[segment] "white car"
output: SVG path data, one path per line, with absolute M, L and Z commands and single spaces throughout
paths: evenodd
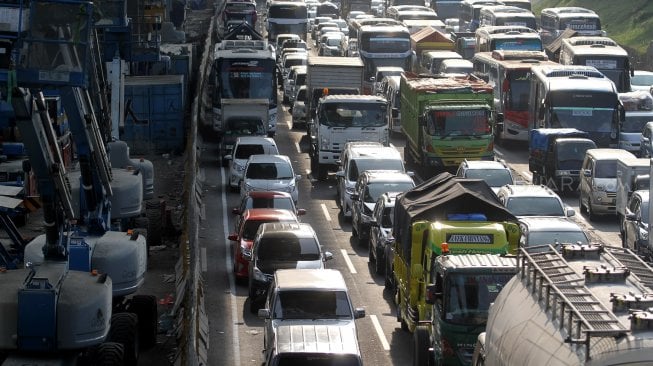
M 229 187 L 233 190 L 237 190 L 240 186 L 247 161 L 251 155 L 258 154 L 278 154 L 278 148 L 273 138 L 257 136 L 245 136 L 237 139 L 230 154 L 227 155 L 223 158 L 229 162 Z
M 301 179 L 301 175 L 295 175 L 293 167 L 288 156 L 282 155 L 251 155 L 246 164 L 240 188 L 241 199 L 251 191 L 279 191 L 289 193 L 292 197 L 295 204 L 298 199 L 298 194 L 297 181 Z
M 631 78 L 631 88 L 633 91 L 640 90 L 650 92 L 653 85 L 653 72 L 641 70 L 635 70 L 633 75 Z

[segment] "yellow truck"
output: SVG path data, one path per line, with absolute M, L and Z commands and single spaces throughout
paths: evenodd
M 450 255 L 463 254 L 501 254 L 516 253 L 520 236 L 519 226 L 515 217 L 499 202 L 494 194 L 483 180 L 458 178 L 447 172 L 440 174 L 398 197 L 395 207 L 395 217 L 393 231 L 394 240 L 392 254 L 392 273 L 389 285 L 395 292 L 395 302 L 397 306 L 397 319 L 401 324 L 402 329 L 413 332 L 418 324 L 431 319 L 432 305 L 427 303 L 427 285 L 435 282 L 436 273 L 432 269 L 436 259 L 442 254 L 443 246 Z

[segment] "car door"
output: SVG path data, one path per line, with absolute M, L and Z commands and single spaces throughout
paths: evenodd
M 635 242 L 637 239 L 639 227 L 639 220 L 635 219 L 631 219 L 625 218 L 624 223 L 624 236 L 623 241 L 624 247 L 634 250 L 636 250 L 635 246 Z M 630 214 L 635 214 L 637 218 L 641 217 L 641 200 L 639 196 L 633 195 L 630 200 L 626 208 L 626 218 Z
M 356 182 L 354 190 L 354 194 L 352 197 L 352 227 L 358 228 L 358 221 L 360 220 L 361 206 L 362 197 L 365 184 L 362 174 Z M 361 233 L 356 233 L 359 235 Z

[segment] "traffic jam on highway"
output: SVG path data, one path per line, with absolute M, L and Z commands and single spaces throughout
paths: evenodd
M 203 122 L 215 139 L 216 155 L 203 177 L 219 187 L 203 199 L 220 204 L 206 209 L 210 225 L 204 236 L 214 238 L 203 250 L 206 278 L 227 277 L 208 288 L 226 295 L 209 298 L 212 343 L 221 339 L 208 357 L 209 364 L 322 365 L 520 365 L 645 364 L 653 361 L 653 244 L 648 233 L 653 120 L 653 73 L 633 69 L 626 51 L 602 30 L 599 17 L 593 10 L 576 7 L 545 8 L 536 17 L 529 0 L 483 1 L 400 0 L 278 1 L 227 0 L 219 18 L 219 42 L 214 45 L 210 87 L 211 117 Z

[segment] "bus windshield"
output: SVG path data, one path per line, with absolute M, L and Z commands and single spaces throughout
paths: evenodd
M 506 95 L 506 108 L 513 111 L 527 111 L 530 94 L 530 89 L 529 70 L 512 70 L 507 75 L 509 89 Z
M 533 29 L 538 29 L 536 22 L 534 18 L 529 18 L 510 16 L 503 17 L 497 17 L 496 22 L 496 26 L 522 26 L 527 27 Z
M 289 5 L 278 5 L 270 6 L 268 13 L 268 18 L 274 18 L 297 19 L 307 19 L 308 17 L 307 9 L 305 5 L 303 6 L 292 5 L 288 4 Z
M 386 118 L 386 111 L 387 105 L 380 103 L 323 103 L 321 109 L 320 124 L 329 127 L 382 127 L 387 123 Z
M 553 92 L 550 96 L 550 100 L 552 108 L 551 128 L 575 128 L 583 131 L 592 132 L 611 132 L 612 128 L 611 124 L 617 103 L 616 94 L 608 93 L 585 91 L 562 91 L 558 92 Z
M 411 47 L 409 33 L 405 33 L 363 33 L 359 42 L 359 51 L 379 53 L 404 53 L 410 51 Z
M 271 104 L 276 104 L 276 91 L 274 87 L 275 83 L 274 77 L 275 65 L 274 60 L 252 59 L 217 59 L 218 90 L 221 98 L 233 98 L 268 99 Z
M 540 39 L 532 38 L 525 39 L 513 38 L 508 39 L 497 39 L 492 42 L 491 49 L 494 50 L 509 50 L 532 51 L 542 51 L 543 49 L 542 43 Z
M 465 110 L 445 111 L 432 111 L 428 114 L 427 121 L 427 131 L 429 135 L 442 138 L 461 136 L 479 136 L 486 135 L 490 133 L 489 111 L 485 109 L 469 109 Z
M 596 68 L 607 77 L 615 83 L 619 91 L 624 91 L 628 85 L 626 85 L 626 71 L 628 61 L 627 56 L 623 57 L 599 56 L 593 56 L 576 56 L 575 59 L 574 64 L 592 66 Z
M 560 21 L 560 30 L 565 30 L 563 29 L 569 28 L 574 30 L 583 32 L 584 31 L 594 31 L 601 30 L 600 19 L 590 19 L 580 17 L 582 18 L 575 18 L 565 19 Z

